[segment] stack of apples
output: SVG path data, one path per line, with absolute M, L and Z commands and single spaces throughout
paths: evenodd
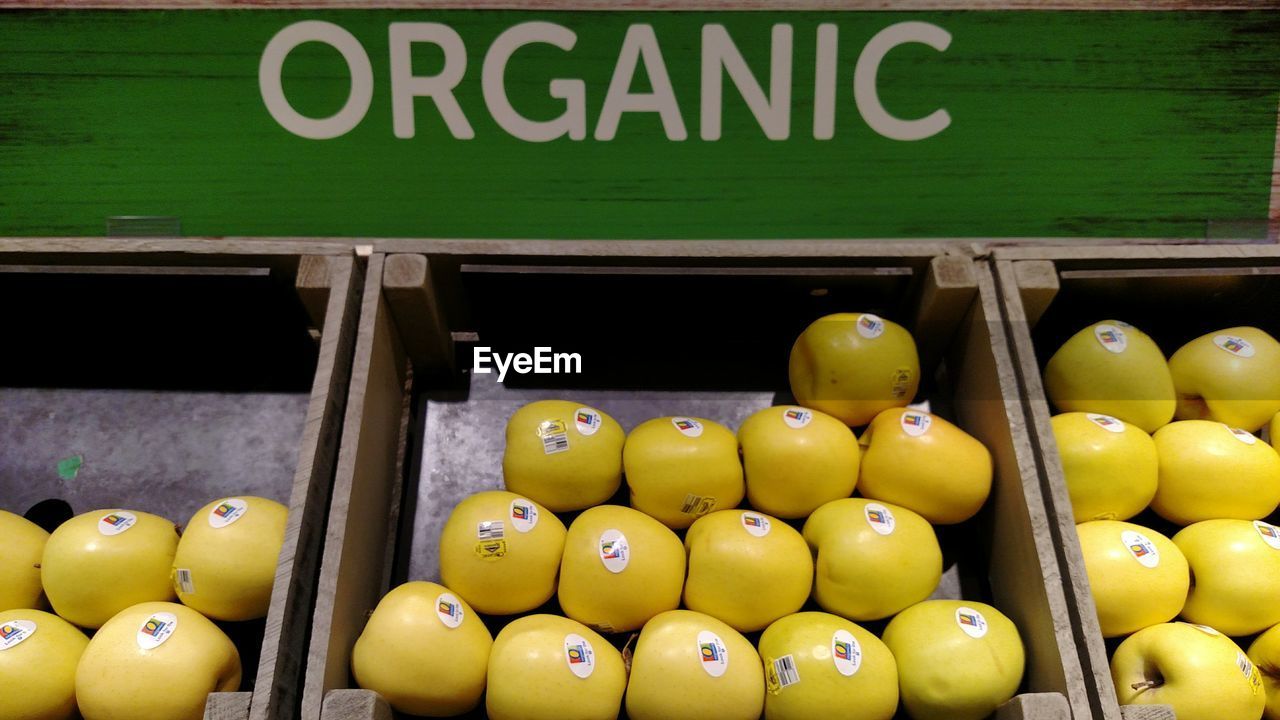
M 145 718 L 149 720 L 200 720 L 210 692 L 239 690 L 242 665 L 235 645 L 214 621 L 247 621 L 267 615 L 279 552 L 283 543 L 287 508 L 273 500 L 244 496 L 218 499 L 196 513 L 181 536 L 172 522 L 149 513 L 119 509 L 100 510 L 73 517 L 50 533 L 20 516 L 0 510 L 0 535 L 7 543 L 0 560 L 0 676 L 0 718 L 43 720 Z
M 1189 340 L 1167 360 L 1153 338 L 1127 323 L 1110 319 L 1082 329 L 1068 340 L 1047 363 L 1043 376 L 1050 401 L 1062 413 L 1051 418 L 1101 632 L 1108 638 L 1125 638 L 1112 653 L 1111 669 L 1120 704 L 1168 704 L 1180 720 L 1258 720 L 1280 720 L 1280 690 L 1275 675 L 1280 662 L 1280 528 L 1265 521 L 1280 504 L 1280 454 L 1255 433 L 1269 425 L 1272 442 L 1280 438 L 1276 425 L 1280 404 L 1280 343 L 1258 328 L 1236 326 Z M 1236 643 L 1255 636 L 1247 653 Z
M 869 313 L 821 317 L 797 339 L 790 358 L 791 387 L 798 404 L 760 409 L 734 431 L 703 417 L 660 417 L 643 422 L 626 434 L 618 422 L 597 408 L 562 400 L 537 401 L 521 408 L 508 420 L 503 470 L 507 490 L 476 493 L 454 507 L 440 538 L 440 584 L 416 581 L 396 587 L 379 602 L 352 651 L 352 671 L 358 686 L 379 692 L 398 712 L 422 716 L 453 716 L 484 704 L 490 718 L 614 718 L 623 706 L 633 720 L 839 718 L 889 720 L 901 707 L 916 720 L 979 720 L 1016 694 L 1024 671 L 1024 650 L 1016 626 L 995 608 L 981 602 L 929 600 L 939 583 L 944 562 L 933 524 L 963 523 L 985 504 L 992 482 L 992 459 L 983 444 L 943 418 L 907 406 L 917 392 L 920 370 L 914 341 L 904 328 Z M 609 504 L 626 478 L 630 505 Z M 887 622 L 880 637 L 857 623 Z M 864 427 L 860 442 L 850 427 Z

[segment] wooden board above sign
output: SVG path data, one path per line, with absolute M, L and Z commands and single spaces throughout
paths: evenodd
M 410 2 L 372 9 L 313 8 L 241 9 L 245 3 L 146 3 L 191 11 L 71 9 L 83 2 L 0 12 L 0 169 L 0 235 L 100 235 L 109 216 L 170 216 L 190 235 L 512 238 L 989 238 L 1066 237 L 1263 239 L 1277 232 L 1277 110 L 1280 103 L 1280 14 L 1270 9 L 1139 12 L 940 10 L 955 3 L 915 2 L 907 12 L 841 12 L 885 3 L 808 3 L 805 10 L 734 12 L 717 8 L 762 6 L 743 2 L 606 11 L 587 3 L 511 3 L 526 9 L 444 9 Z M 1112 7 L 1091 3 L 1054 3 L 1055 7 Z

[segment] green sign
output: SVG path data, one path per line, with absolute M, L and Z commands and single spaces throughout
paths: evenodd
M 0 11 L 0 235 L 97 235 L 113 215 L 176 216 L 186 235 L 607 238 L 1037 237 L 1044 236 L 1202 237 L 1210 227 L 1264 228 L 1268 217 L 1280 100 L 1280 20 L 1269 12 L 565 12 L 430 10 L 211 10 L 203 11 Z

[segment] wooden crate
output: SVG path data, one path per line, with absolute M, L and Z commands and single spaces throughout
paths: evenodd
M 972 542 L 951 544 L 971 552 L 944 576 L 942 595 L 991 598 L 1020 626 L 1029 659 L 1022 694 L 999 711 L 998 718 L 1086 718 L 1091 711 L 1060 576 L 992 277 L 987 267 L 940 245 L 814 244 L 808 257 L 757 255 L 750 244 L 683 243 L 630 245 L 569 242 L 537 245 L 431 242 L 429 254 L 376 254 L 371 258 L 320 580 L 302 703 L 303 720 L 362 720 L 394 716 L 380 696 L 354 688 L 349 669 L 350 653 L 369 613 L 389 587 L 409 579 L 437 578 L 433 554 L 442 516 L 471 491 L 501 486 L 499 474 L 458 470 L 463 461 L 490 468 L 501 454 L 503 424 L 510 408 L 534 397 L 581 397 L 605 387 L 619 400 L 618 416 L 626 427 L 640 409 L 655 415 L 668 408 L 692 406 L 734 417 L 772 403 L 772 390 L 785 389 L 785 360 L 793 335 L 818 316 L 839 309 L 878 311 L 904 322 L 917 336 L 926 373 L 945 367 L 933 405 L 992 448 L 997 472 L 992 501 L 968 530 Z M 456 370 L 453 343 L 478 339 L 497 345 L 521 329 L 555 338 L 561 317 L 536 311 L 536 289 L 557 288 L 562 297 L 570 287 L 652 302 L 661 297 L 693 300 L 685 323 L 673 324 L 668 313 L 652 326 L 628 314 L 628 332 L 644 337 L 661 327 L 664 341 L 699 341 L 688 356 L 704 351 L 711 359 L 689 371 L 676 399 L 654 400 L 652 387 L 679 387 L 680 377 L 650 365 L 651 373 L 619 378 L 602 373 L 575 386 L 562 375 L 545 386 L 488 390 Z M 485 423 L 451 466 L 438 423 L 459 413 Z M 715 347 L 748 331 L 763 338 L 768 357 L 723 365 L 727 354 Z M 618 332 L 602 329 L 590 338 L 608 349 Z M 744 317 L 725 319 L 707 313 L 741 305 Z M 623 397 L 639 398 L 640 408 L 624 406 Z M 778 314 L 760 309 L 776 300 Z M 515 404 L 494 398 L 512 392 Z M 531 303 L 512 301 L 528 291 Z M 586 366 L 592 349 L 581 345 Z M 627 368 L 648 358 L 643 351 Z
M 999 248 L 993 254 L 996 276 L 1008 321 L 1008 334 L 1024 390 L 1030 434 L 1035 441 L 1050 525 L 1058 552 L 1074 630 L 1078 636 L 1084 673 L 1089 679 L 1094 716 L 1103 720 L 1172 720 L 1175 716 L 1168 706 L 1117 706 L 1106 646 L 1099 630 L 1050 420 L 1052 413 L 1042 384 L 1042 365 L 1071 333 L 1101 319 L 1116 318 L 1130 322 L 1152 336 L 1168 356 L 1188 340 L 1219 328 L 1252 324 L 1274 334 L 1280 333 L 1280 276 L 1280 249 L 1273 245 L 1217 245 L 1169 247 L 1136 246 L 1049 248 Z
M 337 243 L 0 238 L 0 294 L 6 304 L 6 362 L 0 373 L 5 452 L 0 464 L 0 505 L 23 513 L 33 499 L 68 499 L 78 514 L 104 507 L 127 507 L 155 513 L 183 525 L 200 506 L 224 494 L 258 494 L 288 503 L 289 514 L 268 617 L 262 622 L 223 624 L 241 651 L 248 691 L 210 694 L 206 710 L 208 720 L 261 720 L 296 717 L 303 661 L 352 356 L 364 267 L 347 246 Z M 64 453 L 81 452 L 84 462 L 75 478 L 60 478 L 53 465 Z

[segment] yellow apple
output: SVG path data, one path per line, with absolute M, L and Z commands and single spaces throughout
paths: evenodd
M 1265 697 L 1259 672 L 1241 649 L 1229 638 L 1211 628 L 1177 622 L 1155 625 L 1139 631 L 1122 642 L 1111 658 L 1111 671 L 1120 705 L 1171 705 L 1178 720 L 1258 720 L 1264 709 Z
M 76 697 L 85 720 L 202 720 L 208 695 L 214 692 L 233 692 L 239 689 L 241 678 L 241 662 L 235 645 L 215 624 L 196 611 L 180 604 L 164 602 L 146 602 L 128 608 L 113 617 L 98 630 L 83 653 L 76 672 Z
M 903 507 L 859 498 L 848 498 L 827 503 L 814 512 L 803 526 L 803 537 L 816 557 L 814 598 L 823 609 L 851 620 L 862 621 L 884 619 L 926 598 L 938 587 L 942 570 L 942 555 L 934 529 L 923 517 Z
M 1105 637 L 1126 635 L 1145 627 L 1170 621 L 1182 611 L 1190 583 L 1188 563 L 1179 547 L 1162 534 L 1138 525 L 1117 521 L 1100 520 L 1081 523 L 1077 528 L 1081 550 L 1101 630 Z
M 955 524 L 968 519 L 977 513 L 989 496 L 993 472 L 991 454 L 982 443 L 945 419 L 922 411 L 894 408 L 877 415 L 859 441 L 865 449 L 858 485 L 861 496 L 909 508 L 934 524 Z
M 915 343 L 910 333 L 898 324 L 869 313 L 838 313 L 819 318 L 806 328 L 794 343 L 789 360 L 789 377 L 792 394 L 800 405 L 827 413 L 852 427 L 865 425 L 885 409 L 907 406 L 916 394 L 920 380 L 919 360 Z
M 265 617 L 269 606 L 280 552 L 284 539 L 288 509 L 280 503 L 260 497 L 242 496 L 216 500 L 197 511 L 188 524 L 178 544 L 173 564 L 174 589 L 180 601 L 214 620 L 243 621 Z
M 89 641 L 83 632 L 55 615 L 32 609 L 0 610 L 0 689 L 0 717 L 24 720 L 70 720 L 77 717 L 75 690 L 76 667 Z
M 909 607 L 891 620 L 883 633 L 883 640 L 897 660 L 902 703 L 913 720 L 980 720 L 989 716 L 1001 705 L 1013 697 L 1020 685 L 1025 663 L 1024 649 L 1017 627 L 995 607 L 973 601 L 931 600 Z
M 835 720 L 889 720 L 894 717 L 899 697 L 897 664 L 890 650 L 879 638 L 854 623 L 827 613 L 805 612 L 787 616 L 776 621 L 765 630 L 759 641 L 759 652 L 764 662 L 768 692 L 765 697 L 765 720 L 810 720 L 817 717 Z
M 0 611 L 12 609 L 38 609 L 45 606 L 41 578 L 41 559 L 49 533 L 21 516 L 0 510 L 0 538 L 4 538 L 5 551 L 0 557 L 0 577 L 4 578 L 0 586 Z
M 1139 329 L 1117 320 L 1107 320 L 1082 329 L 1065 342 L 1048 361 L 1044 373 L 1045 388 L 1051 402 L 1060 412 L 1088 412 L 1111 415 L 1151 433 L 1172 420 L 1176 405 L 1174 383 L 1164 355 L 1154 341 Z
M 61 525 L 49 537 L 42 556 L 42 582 L 48 599 L 58 615 L 82 627 L 97 628 L 125 608 L 148 601 L 166 601 L 174 598 L 171 576 L 172 564 L 179 538 L 174 524 L 166 519 L 143 512 L 122 510 L 101 510 L 76 516 Z
M 413 715 L 439 717 L 459 715 L 476 707 L 485 689 L 485 679 L 493 638 L 483 622 L 467 603 L 445 587 L 434 583 L 415 581 L 400 585 L 383 597 L 370 616 L 352 651 L 351 660 L 352 674 L 359 687 L 377 692 L 398 712 Z
M 599 631 L 610 633 L 637 630 L 658 613 L 679 608 L 686 567 L 685 549 L 672 530 L 644 513 L 625 507 L 606 505 L 587 509 L 574 520 L 568 530 L 560 571 L 558 594 L 560 605 L 567 616 Z
M 632 506 L 674 529 L 687 528 L 697 518 L 714 510 L 736 507 L 743 499 L 745 489 L 736 436 L 726 427 L 705 419 L 685 417 L 664 417 L 648 420 L 632 430 L 624 445 L 623 460 Z
M 634 653 L 626 696 L 626 713 L 631 720 L 756 720 L 762 713 L 765 691 L 761 660 L 752 644 L 731 627 L 707 615 L 687 610 L 674 610 L 660 614 L 647 623 L 640 634 Z
M 1252 432 L 1258 430 L 1280 411 L 1280 344 L 1266 332 L 1252 327 L 1234 327 L 1204 335 L 1187 343 L 1170 357 L 1169 364 L 1178 396 L 1177 417 L 1184 420 L 1197 419 L 1213 420 Z
M 742 633 L 760 630 L 779 618 L 798 611 L 808 598 L 813 584 L 814 570 L 812 556 L 801 534 L 782 521 L 754 511 L 724 510 L 702 517 L 689 528 L 684 544 L 688 552 L 688 577 L 685 585 L 684 600 L 686 608 L 718 618 Z
M 503 466 L 506 490 L 523 495 L 556 512 L 578 510 L 605 502 L 618 490 L 622 473 L 622 451 L 625 435 L 621 427 L 613 418 L 598 410 L 580 403 L 562 400 L 543 400 L 530 403 L 517 410 L 508 421 Z
M 522 617 L 507 625 L 496 637 L 488 663 L 486 706 L 489 720 L 611 720 L 618 717 L 627 681 L 627 674 L 621 653 L 601 636 L 582 624 L 563 617 L 543 614 Z
M 1201 521 L 1183 529 L 1172 538 L 1188 560 L 1194 581 L 1181 614 L 1183 618 L 1193 623 L 1207 625 L 1232 636 L 1251 635 L 1280 622 L 1280 528 L 1265 522 L 1229 519 Z
M 1266 698 L 1266 705 L 1264 715 L 1265 720 L 1280 720 L 1280 625 L 1276 625 L 1259 635 L 1250 646 L 1247 652 L 1248 657 L 1259 671 Z
M 1251 434 L 1213 421 L 1187 420 L 1172 423 L 1157 431 L 1153 437 L 1159 460 L 1159 478 L 1151 508 L 1164 518 L 1181 525 L 1210 519 L 1229 518 L 1249 520 L 1264 518 L 1274 511 L 1280 501 L 1280 457 L 1274 449 Z
M 1057 415 L 1050 419 L 1076 523 L 1094 520 L 1126 520 L 1136 515 L 1149 505 L 1157 490 L 1158 472 L 1158 455 L 1153 439 L 1142 429 L 1107 415 L 1075 412 Z
M 857 481 L 861 453 L 855 436 L 840 420 L 820 412 L 795 406 L 778 406 L 761 410 L 748 417 L 739 428 L 738 436 L 745 473 L 747 499 L 752 507 L 780 518 L 793 519 L 806 517 L 825 502 L 851 496 Z
M 505 491 L 487 491 L 474 494 L 457 505 L 443 528 L 440 543 L 441 581 L 480 613 L 506 615 L 529 611 L 543 604 L 555 594 L 558 573 L 567 531 L 559 518 L 542 506 L 524 497 Z

